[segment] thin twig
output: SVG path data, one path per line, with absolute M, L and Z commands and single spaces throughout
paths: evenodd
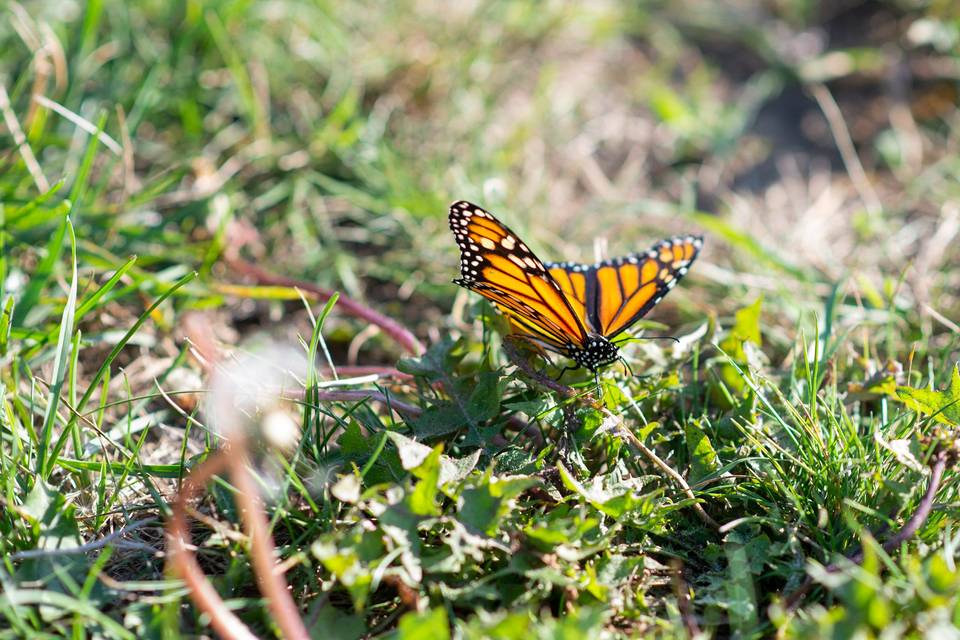
M 538 371 L 534 370 L 530 364 L 528 359 L 522 357 L 513 344 L 508 340 L 504 340 L 502 344 L 503 350 L 513 365 L 514 365 L 537 383 L 568 398 L 576 396 L 577 394 L 576 390 L 569 386 L 558 382 Z
M 76 554 L 82 554 L 97 550 L 110 545 L 119 537 L 142 527 L 159 523 L 157 519 L 144 519 L 146 520 L 135 521 L 99 539 L 72 548 L 40 549 L 26 550 L 9 554 L 11 560 L 16 561 L 35 558 L 48 557 L 53 557 Z M 152 552 L 157 550 L 151 548 Z
M 406 350 L 415 355 L 421 355 L 425 351 L 423 346 L 413 333 L 396 321 L 373 310 L 361 303 L 340 294 L 337 305 L 348 314 L 377 326 Z M 259 284 L 264 285 L 295 287 L 314 296 L 321 301 L 325 301 L 334 295 L 332 291 L 307 282 L 273 274 L 239 257 L 227 255 L 225 259 L 231 269 L 252 279 Z
M 621 437 L 625 439 L 672 479 L 692 502 L 692 507 L 703 522 L 715 530 L 719 530 L 720 526 L 704 509 L 686 481 L 678 472 L 673 469 L 650 449 L 634 434 L 625 425 L 621 417 L 615 415 L 604 407 L 603 412 L 611 419 L 616 421 L 618 431 Z

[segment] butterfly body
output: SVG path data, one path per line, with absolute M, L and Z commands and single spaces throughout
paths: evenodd
M 649 311 L 686 273 L 702 245 L 702 238 L 694 236 L 677 237 L 659 242 L 645 252 L 588 265 L 567 262 L 544 263 L 505 225 L 479 206 L 462 200 L 451 204 L 449 222 L 461 252 L 461 277 L 453 281 L 490 299 L 510 320 L 517 334 L 547 349 L 568 357 L 581 366 L 594 371 L 617 360 L 620 352 L 614 340 Z

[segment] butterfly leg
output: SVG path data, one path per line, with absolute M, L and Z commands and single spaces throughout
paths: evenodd
M 565 366 L 560 372 L 555 379 L 555 381 L 559 382 L 563 376 L 567 371 L 574 371 L 578 368 L 576 367 Z

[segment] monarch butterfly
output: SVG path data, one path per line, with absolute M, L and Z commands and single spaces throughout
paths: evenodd
M 452 281 L 489 299 L 506 315 L 519 335 L 547 349 L 567 357 L 596 374 L 598 369 L 619 359 L 619 349 L 614 339 L 650 311 L 686 273 L 698 254 L 703 241 L 701 236 L 680 236 L 658 242 L 647 251 L 589 265 L 568 262 L 543 263 L 510 229 L 481 207 L 466 201 L 457 201 L 450 206 L 449 224 L 461 252 L 460 277 Z

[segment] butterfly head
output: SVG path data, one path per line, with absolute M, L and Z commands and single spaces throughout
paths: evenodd
M 610 364 L 619 359 L 619 350 L 614 343 L 602 335 L 595 333 L 589 333 L 582 347 L 571 348 L 567 355 L 579 365 L 593 371 Z

